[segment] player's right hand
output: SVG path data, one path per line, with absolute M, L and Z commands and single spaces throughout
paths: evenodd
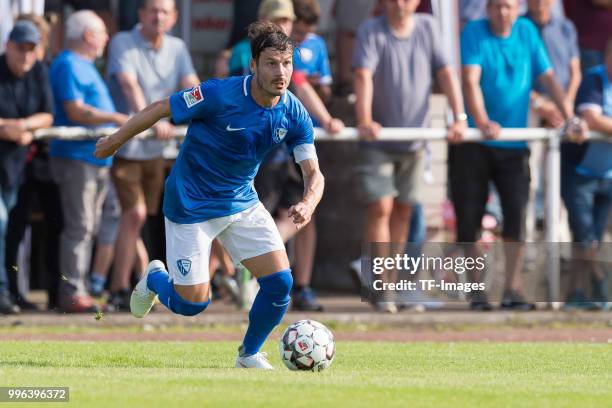
M 310 222 L 314 209 L 304 201 L 301 201 L 294 205 L 290 207 L 288 212 L 288 216 L 293 219 L 293 222 L 298 230 Z
M 95 150 L 93 155 L 98 159 L 102 159 L 107 158 L 113 155 L 117 150 L 121 146 L 114 142 L 112 136 L 108 136 L 102 137 L 97 141 Z

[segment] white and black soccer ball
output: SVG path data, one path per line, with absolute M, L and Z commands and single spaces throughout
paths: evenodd
M 291 370 L 320 371 L 330 366 L 335 356 L 335 342 L 332 333 L 322 324 L 313 320 L 300 320 L 288 326 L 281 338 L 280 343 L 280 354 L 282 362 Z

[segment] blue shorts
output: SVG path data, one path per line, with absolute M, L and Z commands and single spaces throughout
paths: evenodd
M 609 211 L 612 204 L 612 180 L 587 177 L 577 173 L 572 165 L 562 162 L 561 181 L 561 194 L 568 212 L 569 223 L 574 242 L 588 244 L 601 240 L 606 227 Z

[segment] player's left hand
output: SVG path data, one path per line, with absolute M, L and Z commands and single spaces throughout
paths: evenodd
M 289 208 L 288 216 L 293 218 L 293 222 L 298 230 L 310 222 L 314 209 L 304 201 L 301 201 Z

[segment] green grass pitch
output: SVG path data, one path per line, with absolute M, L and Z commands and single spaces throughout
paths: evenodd
M 268 341 L 266 351 L 277 370 L 270 372 L 232 369 L 237 348 L 234 342 L 0 342 L 0 386 L 70 386 L 70 405 L 89 407 L 114 407 L 125 406 L 144 407 L 233 406 L 250 407 L 345 406 L 452 407 L 475 406 L 518 407 L 612 407 L 612 346 L 604 344 L 535 343 L 416 343 L 338 342 L 336 358 L 331 368 L 321 373 L 291 372 L 283 367 L 278 355 L 276 341 Z

